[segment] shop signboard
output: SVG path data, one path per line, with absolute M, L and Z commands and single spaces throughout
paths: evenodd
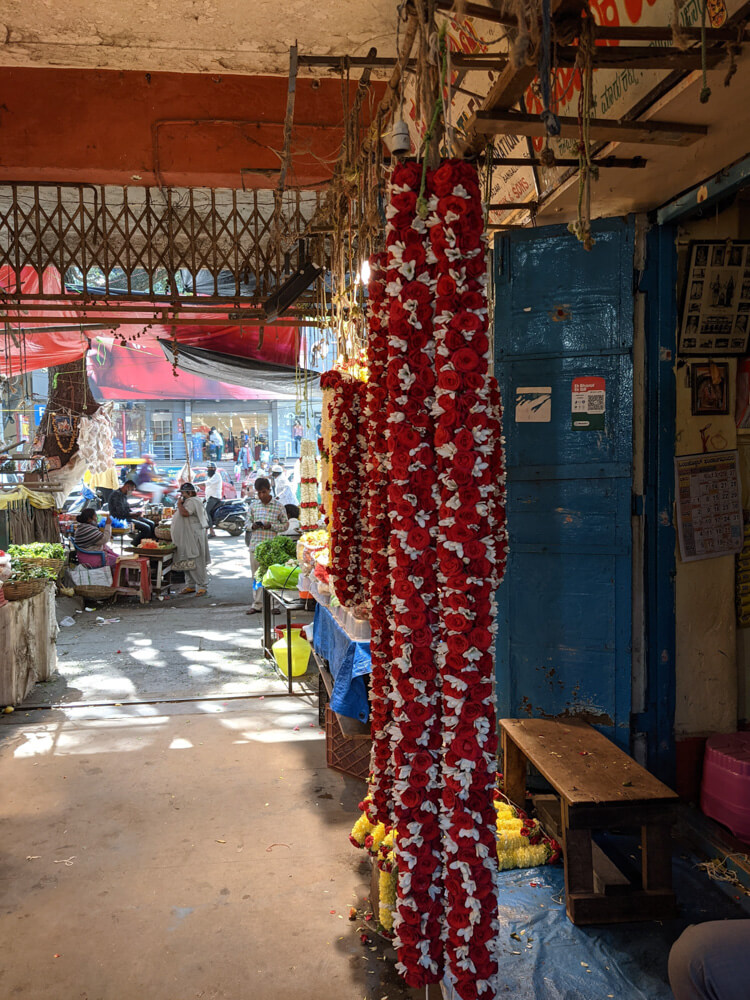
M 675 457 L 675 488 L 680 555 L 683 562 L 693 561 L 739 553 L 743 545 L 743 518 L 739 469 L 739 455 L 737 450 L 726 451 Z
M 650 93 L 668 74 L 667 70 L 624 69 L 598 69 L 594 74 L 594 117 L 621 119 Z M 489 193 L 489 203 L 517 203 L 519 207 L 556 188 L 568 168 L 536 167 L 520 165 L 499 165 L 494 168 Z M 664 26 L 671 18 L 671 6 L 652 0 L 591 0 L 590 8 L 596 22 L 605 27 Z M 497 79 L 498 72 L 463 71 L 451 72 L 452 124 L 459 139 L 474 113 L 481 108 L 484 97 Z M 452 18 L 449 24 L 452 51 L 461 53 L 506 56 L 508 49 L 503 27 L 478 20 Z M 577 118 L 581 84 L 580 75 L 574 67 L 556 71 L 551 106 L 557 115 Z M 495 137 L 495 156 L 529 159 L 541 154 L 545 139 L 506 135 Z M 711 27 L 722 27 L 742 5 L 741 0 L 708 0 L 708 19 Z M 416 125 L 415 77 L 412 73 L 406 85 L 403 113 L 410 126 L 413 141 L 417 147 L 421 138 Z M 680 22 L 687 27 L 700 26 L 702 0 L 686 0 L 680 10 Z M 550 138 L 548 144 L 558 158 L 578 158 L 577 139 Z M 522 110 L 538 116 L 544 108 L 536 78 L 524 95 Z M 490 213 L 490 224 L 499 224 L 508 216 L 508 209 Z M 608 44 L 626 48 L 629 43 L 613 41 Z M 648 44 L 665 47 L 672 43 L 663 41 Z

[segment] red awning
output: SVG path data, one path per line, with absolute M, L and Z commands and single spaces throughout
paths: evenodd
M 0 375 L 7 377 L 73 361 L 84 357 L 89 347 L 88 339 L 80 328 L 81 317 L 69 302 L 61 301 L 59 310 L 51 311 L 49 322 L 23 324 L 22 314 L 33 315 L 35 301 L 29 300 L 19 312 L 21 318 L 18 324 L 8 324 L 0 357 Z M 32 294 L 39 291 L 37 271 L 30 267 L 23 268 L 18 283 L 15 269 L 5 266 L 0 268 L 0 290 L 12 296 L 16 294 Z M 42 291 L 46 294 L 59 294 L 63 291 L 59 271 L 49 266 L 43 273 L 43 284 Z M 60 330 L 68 325 L 70 329 Z

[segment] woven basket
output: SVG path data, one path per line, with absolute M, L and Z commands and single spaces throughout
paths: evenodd
M 58 558 L 24 557 L 19 557 L 18 561 L 35 566 L 46 568 L 53 569 L 59 573 L 67 560 Z
M 158 539 L 163 540 L 172 541 L 171 531 L 169 527 L 156 526 L 155 530 L 155 534 Z
M 171 548 L 154 548 L 150 547 L 146 548 L 137 547 L 132 550 L 139 555 L 137 556 L 144 557 L 152 556 L 155 554 L 171 554 L 176 550 L 176 546 L 173 544 Z
M 17 601 L 35 596 L 43 592 L 47 584 L 52 581 L 44 579 L 37 579 L 15 582 L 8 582 L 3 585 L 3 592 L 8 601 Z
M 77 585 L 73 588 L 76 595 L 80 596 L 87 600 L 91 600 L 95 601 L 108 599 L 114 596 L 115 592 L 115 588 L 111 587 L 106 587 L 98 585 Z

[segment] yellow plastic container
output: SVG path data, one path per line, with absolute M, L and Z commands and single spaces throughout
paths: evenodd
M 292 676 L 297 677 L 306 673 L 311 650 L 311 645 L 300 633 L 298 629 L 292 629 L 291 649 L 292 653 Z M 272 644 L 272 652 L 280 670 L 284 675 L 288 677 L 288 644 L 287 631 L 285 628 L 283 637 Z

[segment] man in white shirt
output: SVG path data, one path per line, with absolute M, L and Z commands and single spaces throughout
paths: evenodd
M 220 474 L 214 464 L 210 463 L 207 467 L 206 473 L 207 477 L 205 487 L 205 507 L 210 526 L 209 537 L 216 537 L 212 515 L 214 510 L 220 503 L 223 497 L 223 482 Z
M 275 497 L 283 506 L 292 505 L 297 505 L 298 501 L 284 470 L 280 464 L 274 464 L 271 468 L 272 482 Z

